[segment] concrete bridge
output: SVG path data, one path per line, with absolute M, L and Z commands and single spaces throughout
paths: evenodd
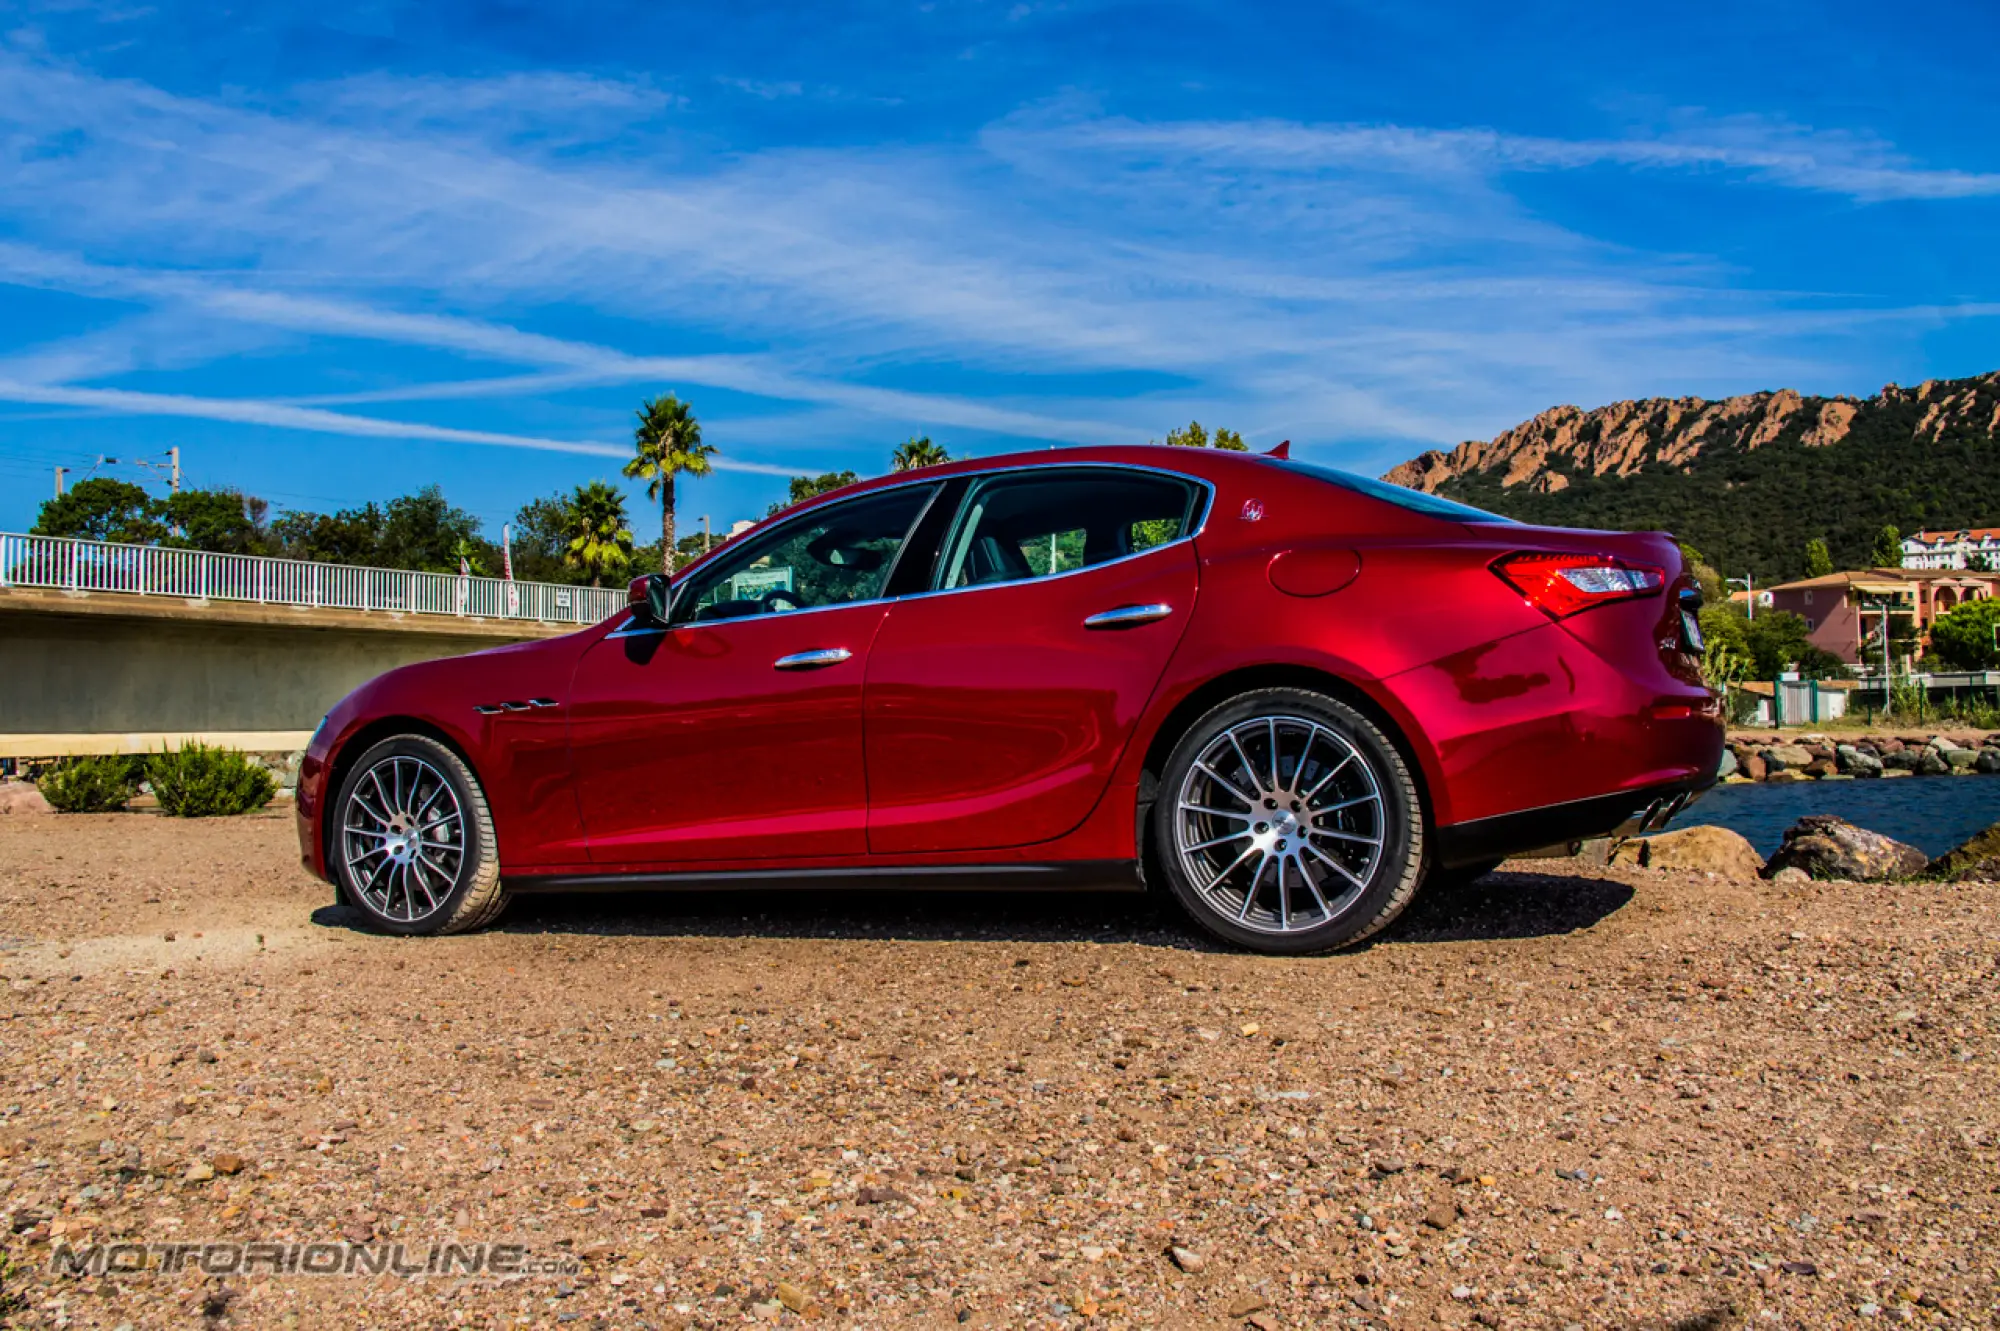
M 0 759 L 152 751 L 196 739 L 259 753 L 302 749 L 323 713 L 356 685 L 399 665 L 574 631 L 622 604 L 624 592 L 377 570 L 366 571 L 357 599 L 338 595 L 340 567 L 0 535 Z M 527 617 L 541 612 L 564 622 Z

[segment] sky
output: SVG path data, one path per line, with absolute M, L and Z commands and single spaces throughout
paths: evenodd
M 285 509 L 331 510 L 438 484 L 492 534 L 525 501 L 617 473 L 641 399 L 672 391 L 694 405 L 719 471 L 681 486 L 681 526 L 761 515 L 792 474 L 883 470 L 895 443 L 925 433 L 957 455 L 1153 439 L 1193 418 L 1317 461 L 1375 474 L 1424 449 L 1491 436 L 1552 405 L 1779 388 L 1837 394 L 2000 369 L 2000 6 L 1970 3 L 1370 4 L 936 2 L 811 5 L 370 0 L 22 5 L 0 0 L 0 531 L 29 526 L 58 466 L 156 484 L 161 473 L 133 465 L 180 446 L 188 484 L 240 488 Z M 633 491 L 639 537 L 658 527 Z

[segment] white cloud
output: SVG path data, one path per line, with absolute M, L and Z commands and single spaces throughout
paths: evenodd
M 964 146 L 771 150 L 720 156 L 680 125 L 685 110 L 672 88 L 555 75 L 447 82 L 381 76 L 303 89 L 282 106 L 195 100 L 0 50 L 0 218 L 20 240 L 0 244 L 0 279 L 148 305 L 190 336 L 251 328 L 337 357 L 339 339 L 358 339 L 451 353 L 479 370 L 303 400 L 246 403 L 268 423 L 337 405 L 526 396 L 592 384 L 698 385 L 886 422 L 1078 443 L 1143 438 L 1191 416 L 1305 440 L 1437 443 L 1492 433 L 1552 401 L 1791 383 L 1855 356 L 1854 328 L 1872 319 L 1917 323 L 1988 312 L 1977 306 L 1901 310 L 1758 290 L 1717 261 L 1642 253 L 1550 223 L 1505 188 L 1512 172 L 1594 169 L 1730 174 L 1748 188 L 1784 187 L 1862 199 L 1962 199 L 2000 193 L 2000 177 L 1914 165 L 1879 143 L 1750 120 L 1691 122 L 1654 138 L 1567 141 L 1480 130 L 1248 121 L 1151 124 L 1051 107 L 1008 118 Z M 755 349 L 671 357 L 536 330 L 549 307 L 613 316 L 626 329 L 671 328 L 674 343 Z M 69 347 L 3 369 L 19 386 L 120 374 L 106 348 Z M 920 393 L 903 388 L 939 366 L 979 387 Z

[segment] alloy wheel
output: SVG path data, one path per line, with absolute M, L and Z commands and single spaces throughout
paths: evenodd
M 342 852 L 351 889 L 361 895 L 372 910 L 389 920 L 412 924 L 437 913 L 446 904 L 459 881 L 467 857 L 464 810 L 457 790 L 436 767 L 420 758 L 398 754 L 380 759 L 352 784 L 341 823 Z
M 1174 851 L 1189 882 L 1211 911 L 1243 928 L 1266 934 L 1291 934 L 1321 928 L 1345 913 L 1374 880 L 1382 860 L 1385 837 L 1384 802 L 1378 775 L 1366 754 L 1325 724 L 1297 715 L 1267 715 L 1236 722 L 1211 739 L 1192 762 L 1177 794 L 1173 821 Z

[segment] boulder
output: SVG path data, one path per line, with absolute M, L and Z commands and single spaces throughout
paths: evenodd
M 1791 769 L 1783 769 L 1770 772 L 1766 779 L 1767 783 L 1783 783 L 1806 782 L 1814 779 L 1801 770 Z
M 1833 758 L 1817 758 L 1805 768 L 1805 774 L 1815 778 L 1826 778 L 1834 775 L 1839 771 Z
M 1767 765 L 1773 770 L 1805 769 L 1815 758 L 1810 751 L 1800 745 L 1775 745 L 1761 751 Z
M 1988 774 L 2000 774 L 2000 747 L 1984 747 L 1976 754 L 1975 771 Z
M 1766 762 L 1758 753 L 1751 752 L 1740 758 L 1740 769 L 1743 775 L 1754 781 L 1761 781 L 1767 778 L 1768 768 Z
M 1947 753 L 1963 747 L 1945 735 L 1933 735 L 1927 742 L 1928 747 Z
M 1882 738 L 1875 741 L 1873 746 L 1878 754 L 1883 756 L 1901 752 L 1905 747 L 1900 740 L 1892 738 Z
M 1949 768 L 1956 770 L 1971 770 L 1975 768 L 1979 757 L 1979 751 L 1965 748 L 1958 748 L 1941 752 Z
M 1907 773 L 1915 771 L 1923 754 L 1923 750 L 1900 746 L 1896 749 L 1885 753 L 1882 758 L 1885 769 Z
M 0 782 L 0 815 L 21 815 L 51 814 L 56 812 L 36 786 L 29 782 Z
M 1916 768 L 1917 774 L 1929 776 L 1946 774 L 1952 769 L 1943 754 L 1936 750 L 1928 747 L 1920 752 Z
M 1640 864 L 1653 869 L 1712 873 L 1725 878 L 1747 881 L 1757 879 L 1764 863 L 1749 842 L 1738 833 L 1716 826 L 1698 825 L 1657 834 L 1621 845 L 1615 855 L 1615 862 Z M 1636 859 L 1625 855 L 1627 848 L 1637 845 Z
M 1880 881 L 1912 876 L 1924 870 L 1929 860 L 1920 850 L 1831 815 L 1807 815 L 1785 832 L 1783 844 L 1764 869 L 1767 878 L 1785 867 L 1797 867 L 1814 878 L 1860 881 Z
M 1840 770 L 1854 776 L 1865 778 L 1879 777 L 1885 768 L 1882 759 L 1860 746 L 1840 745 L 1837 750 L 1837 759 Z
M 1724 780 L 1736 774 L 1738 767 L 1737 759 L 1733 751 L 1725 748 L 1721 754 L 1716 775 L 1718 780 Z
M 2000 823 L 1995 823 L 1927 866 L 1927 872 L 1938 877 L 1957 880 L 2000 880 Z
M 1802 745 L 1815 761 L 1831 761 L 1837 756 L 1835 747 L 1823 742 L 1816 742 Z

